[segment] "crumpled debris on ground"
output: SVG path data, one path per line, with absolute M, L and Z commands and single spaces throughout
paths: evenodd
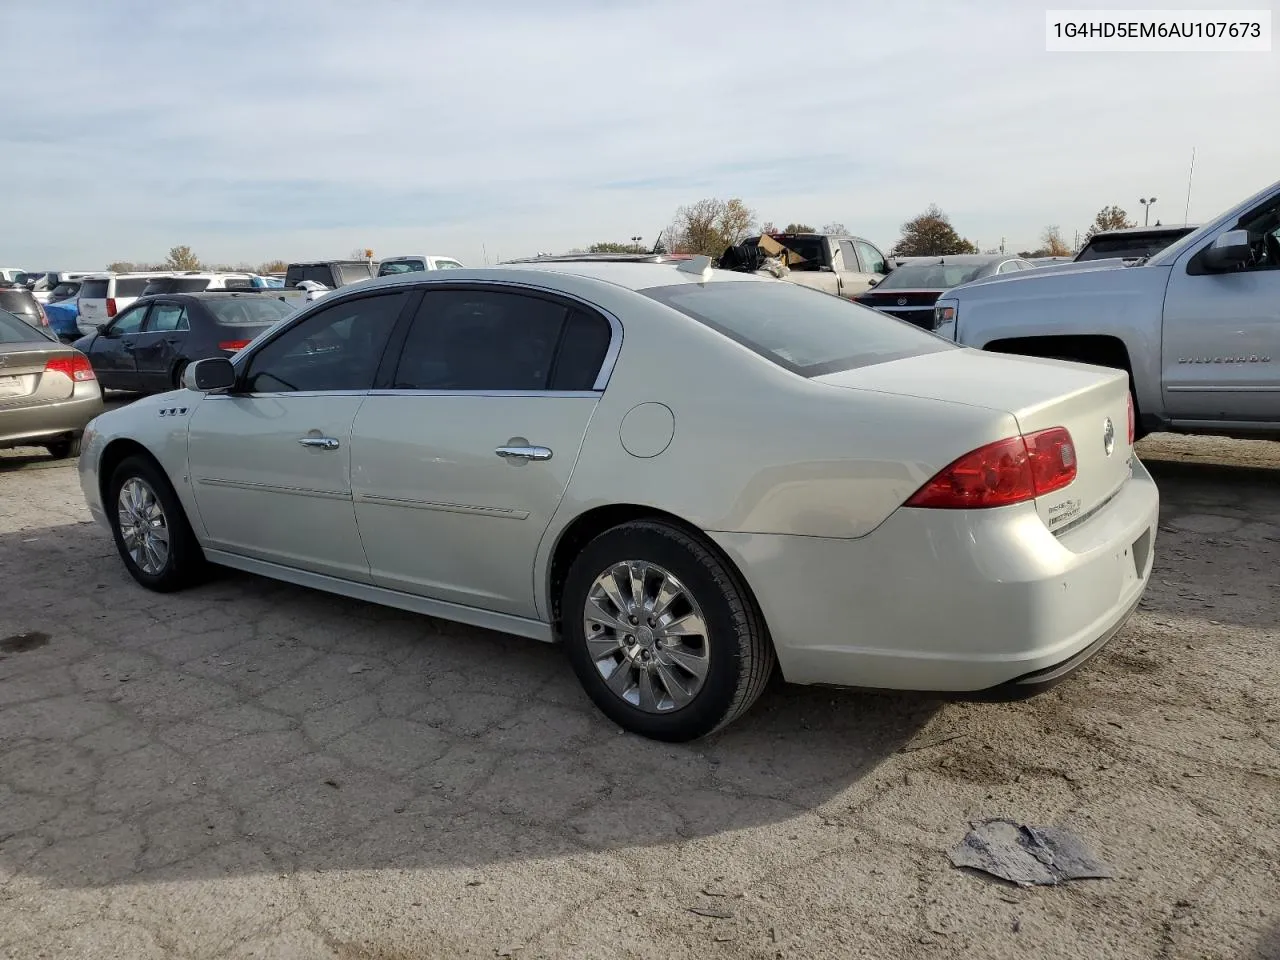
M 1111 868 L 1096 857 L 1081 839 L 1063 828 L 1030 826 L 1000 818 L 973 822 L 971 831 L 949 854 L 953 866 L 972 868 L 1019 885 L 1054 885 L 1076 879 L 1108 879 L 1114 876 Z

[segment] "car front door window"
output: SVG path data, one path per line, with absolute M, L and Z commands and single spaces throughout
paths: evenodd
M 111 336 L 116 337 L 138 333 L 141 329 L 147 313 L 147 305 L 130 309 L 119 316 L 109 329 Z
M 410 295 L 403 291 L 348 300 L 320 309 L 269 342 L 251 356 L 243 381 L 245 391 L 252 393 L 309 392 L 349 392 L 369 389 L 391 332 Z
M 864 241 L 854 241 L 863 271 L 878 274 L 886 274 L 885 258 L 881 252 L 868 242 Z

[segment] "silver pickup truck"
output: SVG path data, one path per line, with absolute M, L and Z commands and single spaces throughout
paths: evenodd
M 1280 439 L 1280 183 L 1276 183 L 1144 261 L 1106 259 L 1064 270 L 1047 267 L 973 282 L 944 292 L 935 304 L 934 332 L 958 343 L 998 352 L 1072 360 L 1128 370 L 1141 434 L 1158 430 Z

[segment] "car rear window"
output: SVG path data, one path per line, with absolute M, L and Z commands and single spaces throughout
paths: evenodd
M 409 261 L 392 261 L 384 262 L 379 266 L 378 276 L 386 276 L 414 272 L 423 272 L 425 268 L 421 261 Z
M 109 281 L 105 279 L 89 279 L 83 281 L 80 288 L 79 297 L 82 299 L 105 299 L 108 294 L 108 287 Z
M 74 281 L 65 281 L 56 285 L 50 292 L 50 297 L 67 298 L 76 294 L 81 289 L 81 283 Z
M 801 259 L 790 263 L 788 268 L 794 271 L 817 271 L 826 261 L 825 245 L 822 238 L 816 237 L 773 235 L 772 239 Z M 750 247 L 758 246 L 760 238 L 748 238 L 745 244 Z
M 115 296 L 122 298 L 136 298 L 143 295 L 148 285 L 155 278 L 116 278 Z
M 34 340 L 49 339 L 44 333 L 7 311 L 0 310 L 0 343 L 8 343 L 29 342 Z
M 935 289 L 944 290 L 967 283 L 977 278 L 990 268 L 993 264 L 932 264 L 909 264 L 898 267 L 876 286 L 876 290 L 893 289 Z
M 291 289 L 296 288 L 297 284 L 304 281 L 309 281 L 319 283 L 327 287 L 331 287 L 333 283 L 332 272 L 328 264 L 319 264 L 315 265 L 302 265 L 289 267 L 286 274 L 285 286 Z
M 208 299 L 205 304 L 218 324 L 224 326 L 266 326 L 274 323 L 293 312 L 293 308 L 282 301 L 272 298 L 265 299 L 249 298 Z
M 1171 233 L 1158 235 L 1132 235 L 1108 237 L 1096 237 L 1090 240 L 1075 258 L 1077 262 L 1114 258 L 1146 258 L 1162 251 L 1185 234 Z
M 639 290 L 641 294 L 676 310 L 796 374 L 811 377 L 903 358 L 955 349 L 955 345 L 917 327 L 842 298 L 788 282 L 727 281 L 704 283 L 685 283 Z
M 226 289 L 256 289 L 255 283 L 251 278 L 243 277 L 231 277 L 223 279 L 223 287 Z

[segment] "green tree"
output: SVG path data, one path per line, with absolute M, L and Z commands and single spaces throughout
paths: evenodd
M 587 253 L 633 253 L 638 252 L 639 248 L 635 243 L 605 242 L 599 242 L 590 245 L 587 249 Z
M 1101 209 L 1096 216 L 1093 223 L 1086 232 L 1086 239 L 1093 237 L 1097 233 L 1111 230 L 1131 228 L 1137 226 L 1136 222 L 1128 219 L 1126 211 L 1116 205 L 1112 205 Z
M 942 256 L 978 253 L 977 246 L 957 233 L 946 214 L 935 204 L 931 204 L 923 213 L 902 224 L 901 231 L 902 235 L 890 252 L 890 256 L 906 257 L 911 256 Z
M 688 253 L 719 257 L 727 247 L 737 244 L 751 234 L 756 224 L 755 213 L 739 198 L 724 200 L 708 198 L 691 205 L 679 208 L 671 225 L 664 234 L 664 246 L 675 252 Z
M 815 233 L 815 228 L 810 225 L 802 223 L 792 222 L 784 228 L 783 232 L 788 234 L 811 233 Z
M 166 269 L 178 271 L 192 271 L 201 269 L 201 264 L 198 258 L 187 245 L 179 245 L 170 249 L 165 265 Z

